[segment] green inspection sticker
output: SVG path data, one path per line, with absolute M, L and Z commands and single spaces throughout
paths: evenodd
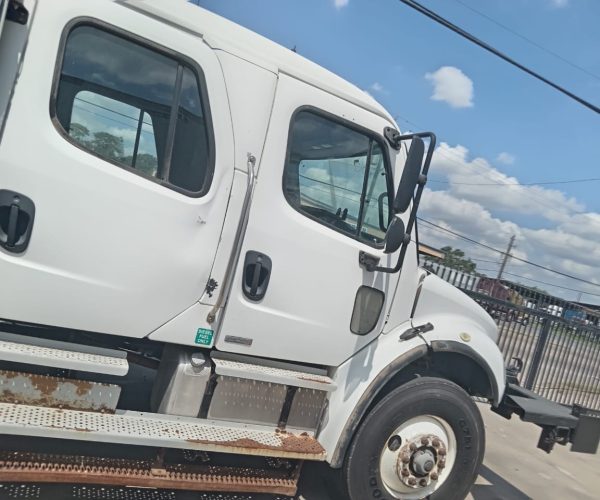
M 214 331 L 209 329 L 199 328 L 197 331 L 195 339 L 195 343 L 202 345 L 211 345 L 214 335 Z

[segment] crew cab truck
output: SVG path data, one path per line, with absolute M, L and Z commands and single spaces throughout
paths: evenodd
M 483 398 L 508 418 L 513 412 L 543 427 L 542 446 L 571 442 L 589 452 L 597 445 L 596 421 L 584 409 L 575 415 L 507 382 L 504 361 L 496 345 L 497 327 L 485 311 L 461 292 L 418 266 L 416 215 L 436 141 L 432 133 L 402 135 L 390 114 L 366 93 L 297 54 L 187 2 L 171 0 L 78 1 L 4 0 L 1 4 L 0 79 L 0 481 L 68 482 L 212 491 L 263 492 L 294 495 L 302 461 L 328 462 L 338 498 L 461 499 L 468 493 L 484 454 L 484 427 L 473 397 Z

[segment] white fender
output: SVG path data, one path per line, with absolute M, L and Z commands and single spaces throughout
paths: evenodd
M 498 404 L 504 393 L 505 385 L 505 373 L 502 355 L 496 344 L 497 328 L 494 322 L 480 306 L 460 291 L 434 275 L 429 275 L 423 280 L 412 321 L 407 321 L 383 334 L 337 368 L 333 376 L 338 388 L 330 397 L 328 410 L 319 433 L 319 441 L 327 451 L 327 460 L 334 467 L 341 466 L 346 449 L 362 417 L 380 389 L 398 372 L 413 361 L 428 354 L 429 348 L 436 352 L 456 352 L 470 357 L 482 367 L 489 377 L 494 397 L 493 404 Z M 400 335 L 415 327 L 427 323 L 433 324 L 433 330 L 413 337 L 408 340 L 401 340 Z
M 340 466 L 340 453 L 338 442 L 346 443 L 357 428 L 353 422 L 360 421 L 361 413 L 365 411 L 381 386 L 403 367 L 427 354 L 427 344 L 419 337 L 404 341 L 399 340 L 399 335 L 411 327 L 411 322 L 407 322 L 386 334 L 381 335 L 337 368 L 332 377 L 337 385 L 337 389 L 330 395 L 329 404 L 318 437 L 319 441 L 327 452 L 327 460 L 334 466 Z

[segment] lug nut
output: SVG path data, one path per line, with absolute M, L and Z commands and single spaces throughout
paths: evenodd
M 401 458 L 402 463 L 407 464 L 410 462 L 410 457 L 409 455 L 403 454 Z
M 441 470 L 445 468 L 445 462 L 439 462 L 438 465 L 438 469 Z
M 409 447 L 410 451 L 412 451 L 413 452 L 417 450 L 417 445 L 414 443 L 410 443 Z
M 440 442 L 439 439 L 433 439 L 432 444 L 435 448 L 438 448 L 440 446 Z
M 437 481 L 439 476 L 438 475 L 436 472 L 434 472 L 430 474 L 430 476 L 431 480 L 436 481 Z
M 408 480 L 408 484 L 411 486 L 415 486 L 416 484 L 416 479 L 414 477 L 410 477 Z
M 403 469 L 401 472 L 401 473 L 403 477 L 407 477 L 411 474 L 410 473 L 408 469 Z
M 442 450 L 441 448 L 438 452 L 438 454 L 441 456 L 445 456 L 446 454 L 446 450 L 442 448 Z
M 422 479 L 421 479 L 419 484 L 423 487 L 427 486 L 427 484 L 428 484 L 426 479 L 424 478 Z
M 429 439 L 427 437 L 423 437 L 422 439 L 421 437 L 421 441 L 422 445 L 426 445 L 425 446 L 429 444 Z

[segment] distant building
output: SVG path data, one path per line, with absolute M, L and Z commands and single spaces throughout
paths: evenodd
M 440 260 L 444 258 L 445 255 L 444 252 L 428 245 L 421 243 L 419 243 L 419 247 L 418 248 L 419 254 L 440 259 Z

